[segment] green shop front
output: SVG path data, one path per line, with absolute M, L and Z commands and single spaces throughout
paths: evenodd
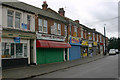
M 53 39 L 49 40 L 51 39 L 47 40 L 42 40 L 38 39 L 40 40 L 36 40 L 36 49 L 37 47 L 36 52 L 37 64 L 43 64 L 52 63 L 59 62 L 63 62 L 65 57 L 65 48 L 69 48 L 72 46 L 69 44 L 64 42 L 58 41 L 53 41 Z M 50 34 L 49 36 L 51 36 Z

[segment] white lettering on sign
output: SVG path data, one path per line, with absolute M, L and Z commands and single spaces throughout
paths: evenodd
M 61 41 L 65 41 L 65 38 L 67 37 L 57 35 L 53 35 L 45 34 L 39 34 L 38 32 L 37 36 L 37 40 L 38 39 L 51 40 Z

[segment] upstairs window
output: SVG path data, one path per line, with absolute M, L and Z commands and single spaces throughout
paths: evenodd
M 54 34 L 58 35 L 57 34 L 57 23 L 54 23 Z
M 30 30 L 30 28 L 31 16 L 27 15 L 27 29 Z
M 47 33 L 47 20 L 44 20 L 43 32 Z
M 65 36 L 67 36 L 67 26 L 65 24 L 64 28 L 65 32 Z
M 42 24 L 42 19 L 39 19 L 38 22 L 38 29 L 41 33 L 43 31 Z
M 76 35 L 77 37 L 77 27 L 74 27 L 74 32 Z
M 7 15 L 7 23 L 8 27 L 13 27 L 13 22 L 14 12 L 10 10 L 8 10 Z
M 83 38 L 83 30 L 81 30 L 81 38 Z
M 15 14 L 15 28 L 20 28 L 20 24 L 21 14 L 17 12 Z
M 61 26 L 62 25 L 58 24 L 58 35 L 61 35 Z
M 38 21 L 38 28 L 39 32 L 42 32 L 47 33 L 48 29 L 47 31 L 48 24 L 47 26 L 47 20 L 44 20 L 39 18 Z

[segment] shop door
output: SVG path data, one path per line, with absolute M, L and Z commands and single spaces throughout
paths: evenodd
M 81 55 L 80 46 L 71 46 L 69 53 L 69 60 L 72 60 L 79 59 Z
M 45 64 L 49 63 L 60 62 L 64 61 L 63 50 L 64 49 L 60 49 L 56 48 L 58 49 L 52 48 L 38 48 L 37 51 L 37 63 L 40 64 Z
M 18 43 L 17 45 L 16 43 L 16 57 L 19 58 L 23 57 L 23 44 Z

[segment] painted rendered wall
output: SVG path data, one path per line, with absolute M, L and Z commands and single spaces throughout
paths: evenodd
M 2 13 L 4 18 L 2 19 L 3 23 L 3 27 L 7 27 L 7 10 L 11 10 L 14 11 L 14 16 L 16 11 L 17 12 L 21 13 L 21 25 L 23 23 L 27 24 L 27 15 L 30 15 L 31 17 L 31 24 L 30 22 L 31 31 L 35 31 L 35 15 L 33 14 L 28 13 L 18 10 L 6 7 L 3 7 L 3 9 Z M 15 20 L 14 18 L 13 20 L 14 24 L 13 22 L 13 27 L 15 27 Z M 22 26 L 20 26 L 20 29 L 22 29 Z M 13 17 L 15 18 L 15 16 Z

